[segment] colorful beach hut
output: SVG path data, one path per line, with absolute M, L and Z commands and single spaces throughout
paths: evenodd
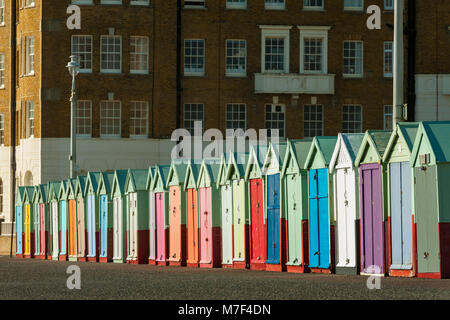
M 25 187 L 17 187 L 15 207 L 15 211 L 16 233 L 16 256 L 20 258 L 23 258 L 23 241 L 24 237 L 23 226 L 23 201 L 24 197 Z
M 97 193 L 100 176 L 100 172 L 88 172 L 86 180 L 84 193 L 87 205 L 86 209 L 86 214 L 87 222 L 86 220 L 87 244 L 86 248 L 87 254 L 87 261 L 91 261 L 98 262 L 99 252 L 99 212 L 100 208 L 99 199 L 98 193 Z
M 335 244 L 336 274 L 358 274 L 359 270 L 359 193 L 359 172 L 354 166 L 355 159 L 364 138 L 364 133 L 340 133 L 338 137 L 329 168 L 329 172 L 333 177 L 333 189 L 335 228 Z
M 254 144 L 250 146 L 249 158 L 246 166 L 245 177 L 245 181 L 248 187 L 250 214 L 249 240 L 250 256 L 250 269 L 265 270 L 266 266 L 267 240 L 266 222 L 264 208 L 264 182 L 263 163 L 267 155 L 268 145 L 266 144 Z
M 113 227 L 114 223 L 113 206 L 111 190 L 114 180 L 114 172 L 101 172 L 99 179 L 97 193 L 99 200 L 99 262 L 106 263 L 112 261 L 113 255 Z
M 49 250 L 50 252 L 48 258 L 54 260 L 59 260 L 60 236 L 60 223 L 58 205 L 58 194 L 61 186 L 61 182 L 48 182 L 48 194 L 47 198 L 49 210 L 50 233 L 49 246 Z
M 183 188 L 188 163 L 173 160 L 170 167 L 167 179 L 166 186 L 169 192 L 169 254 L 168 261 L 170 266 L 186 266 L 186 219 L 187 215 L 186 206 L 186 193 Z
M 87 261 L 87 231 L 86 227 L 87 215 L 87 208 L 88 206 L 85 191 L 87 176 L 79 176 L 76 178 L 75 191 L 76 202 L 77 222 L 77 253 L 78 261 Z
M 148 170 L 133 170 L 129 169 L 125 185 L 125 191 L 127 195 L 128 206 L 127 223 L 127 263 L 138 264 L 148 264 L 149 254 L 149 214 L 148 216 L 149 201 L 146 183 L 147 182 Z
M 125 184 L 128 172 L 127 170 L 115 170 L 113 183 L 112 185 L 111 194 L 113 202 L 113 263 L 122 263 L 126 262 L 127 247 L 126 236 L 127 205 L 125 191 Z
M 413 170 L 410 163 L 411 154 L 418 129 L 420 123 L 398 123 L 392 133 L 385 153 L 383 157 L 383 163 L 387 163 L 388 177 L 387 181 L 388 185 L 388 237 L 389 259 L 388 263 L 390 276 L 400 276 L 413 277 L 417 269 L 414 239 L 415 230 L 414 226 L 413 195 L 414 191 L 413 180 Z
M 169 245 L 169 236 L 168 232 L 169 222 L 169 217 L 168 213 L 169 209 L 169 195 L 166 187 L 168 174 L 170 169 L 170 165 L 156 165 L 152 189 L 155 196 L 155 216 L 156 238 L 156 254 L 155 261 L 156 265 L 168 265 Z
M 219 161 L 205 159 L 202 163 L 197 182 L 199 202 L 198 204 L 199 210 L 199 253 L 200 267 L 214 268 L 221 266 L 221 208 L 220 189 L 217 185 L 219 176 L 220 166 Z
M 233 195 L 231 181 L 226 179 L 227 167 L 229 156 L 229 154 L 222 154 L 219 166 L 219 171 L 218 180 L 216 186 L 221 189 L 221 231 L 222 239 L 221 237 L 222 251 L 222 267 L 227 268 L 233 268 Z
M 187 167 L 184 182 L 184 190 L 186 193 L 186 203 L 187 217 L 186 221 L 187 225 L 186 229 L 186 265 L 189 267 L 199 267 L 199 244 L 198 199 L 198 192 L 197 185 L 198 177 L 201 166 L 202 165 L 191 161 Z
M 76 178 L 72 178 L 67 180 L 67 190 L 68 216 L 68 260 L 71 261 L 78 261 L 77 240 L 77 231 L 78 227 L 77 220 L 77 202 L 75 194 L 75 190 L 77 182 Z
M 412 153 L 410 162 L 414 170 L 414 182 L 415 218 L 417 238 L 417 276 L 429 278 L 450 278 L 450 199 L 449 195 L 450 167 L 450 121 L 441 122 L 422 122 L 419 126 Z
M 385 223 L 387 219 L 387 182 L 386 165 L 382 162 L 383 156 L 386 150 L 392 131 L 376 130 L 370 130 L 366 132 L 355 161 L 355 167 L 359 168 L 360 184 L 359 188 L 360 202 L 360 259 L 361 263 L 360 270 L 361 274 L 371 274 L 384 275 L 387 269 L 386 266 L 387 260 L 386 251 L 387 245 L 385 240 L 386 236 L 387 227 Z
M 331 137 L 319 136 L 314 138 L 312 143 L 306 160 L 305 167 L 308 171 L 309 233 L 309 267 L 311 272 L 328 273 L 333 273 L 335 252 L 334 247 L 335 243 L 334 239 L 333 196 L 333 181 L 328 169 L 338 137 Z
M 287 255 L 286 270 L 289 272 L 303 273 L 308 271 L 309 254 L 308 233 L 308 188 L 307 171 L 305 168 L 305 164 L 308 153 L 312 143 L 312 139 L 306 139 L 302 140 L 288 140 L 283 165 L 281 172 L 281 180 L 283 184 L 284 192 L 283 206 L 286 212 L 287 236 Z
M 33 203 L 34 187 L 29 186 L 24 188 L 23 205 L 23 213 L 24 245 L 24 258 L 34 258 L 35 250 L 35 237 L 34 220 L 33 222 L 34 217 L 33 210 L 34 208 Z
M 68 208 L 68 187 L 67 189 L 68 184 L 68 180 L 61 180 L 60 187 L 58 193 L 59 210 L 58 214 L 60 230 L 59 243 L 59 261 L 66 261 L 68 258 L 68 223 L 69 219 Z
M 148 194 L 148 200 L 149 206 L 148 210 L 149 220 L 149 259 L 148 263 L 153 265 L 156 264 L 156 227 L 155 204 L 155 197 L 153 189 L 153 178 L 155 173 L 156 167 L 150 166 L 148 170 L 146 185 L 146 187 Z
M 47 201 L 47 197 L 48 189 L 46 184 L 41 184 L 35 187 L 34 196 L 34 203 L 36 212 L 35 213 L 35 224 L 37 232 L 35 232 L 36 240 L 38 243 L 35 254 L 35 258 L 40 259 L 47 259 L 48 250 L 49 226 L 49 219 Z

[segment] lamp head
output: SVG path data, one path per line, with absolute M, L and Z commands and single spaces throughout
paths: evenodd
M 78 75 L 80 67 L 79 63 L 78 62 L 78 56 L 76 55 L 71 55 L 70 58 L 71 59 L 69 63 L 68 62 L 67 67 L 69 71 L 70 75 Z

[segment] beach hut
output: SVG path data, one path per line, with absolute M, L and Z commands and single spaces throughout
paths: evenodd
M 152 265 L 156 265 L 156 227 L 155 204 L 155 196 L 153 190 L 153 185 L 152 183 L 156 168 L 151 166 L 150 166 L 148 170 L 146 185 L 146 187 L 148 194 L 148 200 L 149 206 L 148 204 L 149 226 L 149 254 L 148 263 Z
M 283 201 L 284 197 L 284 190 L 281 179 L 281 172 L 287 147 L 287 142 L 270 143 L 269 148 L 263 166 L 264 171 L 266 175 L 265 179 L 266 207 L 265 205 L 267 220 L 267 251 L 266 270 L 271 271 L 285 271 L 286 255 L 286 219 Z
M 41 258 L 40 245 L 40 207 L 38 200 L 38 193 L 39 189 L 38 186 L 33 186 L 32 201 L 32 205 L 33 211 L 32 209 L 33 218 L 32 220 L 33 224 L 34 236 L 34 258 L 39 259 Z
M 112 261 L 113 253 L 113 225 L 114 221 L 112 198 L 111 192 L 114 179 L 114 172 L 101 172 L 98 183 L 97 196 L 98 194 L 100 208 L 99 209 L 99 262 L 107 263 Z
M 248 153 L 244 153 L 230 152 L 225 179 L 229 181 L 229 183 L 232 188 L 233 198 L 233 268 L 249 268 L 249 221 L 248 198 L 248 189 L 245 182 L 245 171 L 249 155 Z
M 398 123 L 392 133 L 386 150 L 383 157 L 383 163 L 387 163 L 388 177 L 387 181 L 388 185 L 388 236 L 389 259 L 388 263 L 390 276 L 405 276 L 410 277 L 414 276 L 417 269 L 413 239 L 414 225 L 413 198 L 413 170 L 410 163 L 411 154 L 419 125 L 419 123 Z
M 393 131 L 373 130 L 366 131 L 366 132 L 355 161 L 355 167 L 359 168 L 359 173 L 360 181 L 359 185 L 360 205 L 360 274 L 369 274 L 384 275 L 387 269 L 386 266 L 387 261 L 386 254 L 386 233 L 387 229 L 385 223 L 387 216 L 387 200 L 386 189 L 387 181 L 386 166 L 382 161 L 386 148 Z
M 40 184 L 35 187 L 34 195 L 35 217 L 36 218 L 35 223 L 37 232 L 35 232 L 36 240 L 38 243 L 35 254 L 35 258 L 40 259 L 47 259 L 48 249 L 49 218 L 48 211 L 47 198 L 48 188 L 46 184 Z
M 216 186 L 221 189 L 221 231 L 222 239 L 221 237 L 222 251 L 222 267 L 227 268 L 233 268 L 233 197 L 231 181 L 226 179 L 227 165 L 229 157 L 229 154 L 222 154 L 219 166 L 219 174 Z
M 114 178 L 111 190 L 111 195 L 113 202 L 113 263 L 122 263 L 126 262 L 127 247 L 126 236 L 126 229 L 127 209 L 128 205 L 126 200 L 125 189 L 125 184 L 128 172 L 127 170 L 115 170 L 114 174 Z
M 166 186 L 169 192 L 169 258 L 168 256 L 169 265 L 174 266 L 186 266 L 186 218 L 187 214 L 186 207 L 186 193 L 183 188 L 188 163 L 173 160 L 171 164 L 167 179 Z
M 58 217 L 60 229 L 59 242 L 59 261 L 66 261 L 68 257 L 68 223 L 69 219 L 68 215 L 68 197 L 67 199 L 68 191 L 68 180 L 61 180 L 60 187 L 58 192 L 57 199 L 59 203 Z
M 187 214 L 186 225 L 187 223 L 186 232 L 186 263 L 188 267 L 199 267 L 199 244 L 198 201 L 198 194 L 197 185 L 198 177 L 201 166 L 201 164 L 190 162 L 187 167 L 184 183 L 184 190 L 186 193 L 186 206 Z
M 35 251 L 35 239 L 34 232 L 35 234 L 34 224 L 33 203 L 34 187 L 29 186 L 24 188 L 23 205 L 23 218 L 24 240 L 24 258 L 34 258 Z
M 198 219 L 199 223 L 199 251 L 200 267 L 214 268 L 221 266 L 221 206 L 220 189 L 217 185 L 220 168 L 220 163 L 216 160 L 212 160 L 205 159 L 202 163 L 197 181 L 198 193 L 198 199 L 199 215 Z
M 78 261 L 87 261 L 87 231 L 86 227 L 87 223 L 87 200 L 85 192 L 87 176 L 79 176 L 76 178 L 75 191 L 76 202 L 77 224 L 77 253 Z
M 100 177 L 100 172 L 88 172 L 86 180 L 84 193 L 85 197 L 85 201 L 87 205 L 86 210 L 86 214 L 87 222 L 86 220 L 87 240 L 86 250 L 87 252 L 87 261 L 91 261 L 98 262 L 99 252 L 99 209 L 100 211 L 99 197 L 97 192 L 98 188 L 98 184 Z
M 346 134 L 339 134 L 330 165 L 329 166 L 329 172 L 333 177 L 333 189 L 335 228 L 335 248 L 336 274 L 358 274 L 359 270 L 359 187 L 359 176 L 358 171 L 354 166 L 354 162 L 364 137 L 364 133 L 350 133 Z
M 77 203 L 75 193 L 75 189 L 77 182 L 76 178 L 72 178 L 67 180 L 67 189 L 66 193 L 68 208 L 68 261 L 78 261 L 77 240 Z
M 319 136 L 314 138 L 312 143 L 306 160 L 305 167 L 308 171 L 308 199 L 309 205 L 308 209 L 309 215 L 309 268 L 311 272 L 328 273 L 333 272 L 334 262 L 334 247 L 335 241 L 334 241 L 333 196 L 333 184 L 332 177 L 328 171 L 329 166 L 338 137 L 331 137 Z
M 60 236 L 60 223 L 58 205 L 58 194 L 61 186 L 61 182 L 48 182 L 48 195 L 47 199 L 49 210 L 50 233 L 49 246 L 50 251 L 49 256 L 53 260 L 59 260 Z
M 313 139 L 305 139 L 303 140 L 288 140 L 283 165 L 281 172 L 281 180 L 283 184 L 284 192 L 283 206 L 286 208 L 287 240 L 287 245 L 286 270 L 289 272 L 303 273 L 308 271 L 309 254 L 308 237 L 308 187 L 307 172 L 305 168 L 306 159 Z
M 148 264 L 149 254 L 149 214 L 148 216 L 149 201 L 146 183 L 147 182 L 148 170 L 133 170 L 129 169 L 125 185 L 125 191 L 127 195 L 128 206 L 127 223 L 127 263 L 138 264 Z
M 414 179 L 415 219 L 417 239 L 417 276 L 429 278 L 450 278 L 450 199 L 449 194 L 450 168 L 450 121 L 441 122 L 422 122 L 419 126 L 412 152 L 410 162 L 414 170 Z
M 23 241 L 24 237 L 23 226 L 23 201 L 24 197 L 25 187 L 18 187 L 17 190 L 16 194 L 15 211 L 16 233 L 16 256 L 20 258 L 23 258 Z
M 245 181 L 248 187 L 250 211 L 250 225 L 249 229 L 250 253 L 250 269 L 265 270 L 266 266 L 267 238 L 266 222 L 264 210 L 264 184 L 263 163 L 267 154 L 268 146 L 267 144 L 250 145 L 250 151 L 245 173 Z
M 155 198 L 155 211 L 156 243 L 156 252 L 155 261 L 156 265 L 168 265 L 169 245 L 169 237 L 168 230 L 169 218 L 168 214 L 169 204 L 169 195 L 166 187 L 168 174 L 170 169 L 170 165 L 156 165 L 152 188 Z

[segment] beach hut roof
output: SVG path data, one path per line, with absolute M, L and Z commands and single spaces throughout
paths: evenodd
M 269 147 L 270 146 L 266 143 L 259 143 L 255 144 L 251 144 L 250 149 L 248 161 L 245 172 L 245 178 L 247 181 L 250 177 L 250 173 L 252 172 L 252 168 L 254 167 L 258 173 L 259 178 L 263 175 L 263 167 L 265 158 L 266 158 Z
M 318 136 L 313 139 L 307 158 L 305 162 L 305 168 L 310 168 L 316 155 L 317 154 L 324 167 L 328 167 L 331 161 L 331 160 L 337 140 L 337 136 Z
M 427 121 L 421 123 L 418 130 L 411 157 L 411 164 L 413 167 L 418 159 L 419 152 L 422 143 L 425 143 L 431 153 L 431 164 L 446 163 L 450 162 L 450 145 L 449 141 L 450 133 L 450 121 L 443 121 L 435 122 Z
M 179 185 L 183 184 L 186 176 L 186 173 L 188 165 L 185 161 L 175 160 L 174 159 L 171 163 L 166 183 L 166 188 L 168 188 L 171 183 L 174 182 Z
M 373 150 L 376 157 L 377 158 L 372 160 L 375 162 L 381 163 L 389 141 L 393 131 L 387 130 L 368 130 L 365 134 L 363 141 L 358 151 L 357 156 L 355 160 L 355 166 L 358 167 L 363 160 L 364 156 L 368 153 L 366 151 L 369 149 Z
M 88 172 L 85 186 L 84 194 L 88 194 L 89 191 L 96 193 L 98 189 L 99 182 L 101 173 L 99 172 Z
M 190 162 L 186 170 L 186 173 L 184 181 L 184 190 L 186 190 L 190 186 L 194 188 L 197 188 L 197 182 L 202 164 L 199 164 L 194 162 Z
M 338 137 L 332 157 L 329 168 L 331 173 L 332 173 L 338 161 L 341 148 L 343 145 L 347 153 L 348 159 L 353 165 L 356 159 L 356 157 L 365 135 L 364 133 L 339 133 Z
M 128 172 L 126 179 L 126 183 L 125 190 L 128 192 L 132 192 L 143 191 L 147 189 L 147 182 L 148 170 L 146 169 L 129 169 Z

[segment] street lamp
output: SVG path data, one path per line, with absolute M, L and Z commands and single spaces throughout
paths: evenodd
M 404 37 L 403 35 L 404 29 L 403 24 L 404 4 L 404 0 L 395 0 L 394 5 L 394 42 L 393 51 L 394 55 L 393 64 L 393 128 L 395 131 L 396 123 L 403 121 L 404 105 L 403 93 L 404 87 L 404 45 L 403 41 Z
M 79 72 L 80 66 L 78 62 L 78 55 L 73 55 L 69 57 L 71 59 L 67 66 L 69 72 L 72 77 L 72 85 L 70 101 L 71 103 L 71 126 L 70 153 L 69 157 L 70 165 L 70 179 L 75 178 L 76 174 L 76 124 L 75 113 L 77 101 L 76 90 L 76 77 Z

